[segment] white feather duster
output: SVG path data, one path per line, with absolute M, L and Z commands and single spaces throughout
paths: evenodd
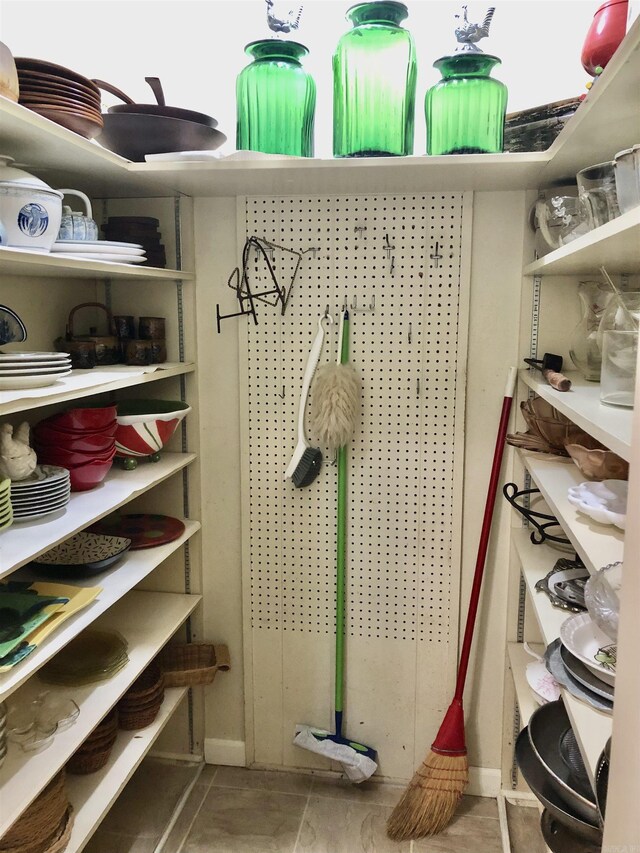
M 347 444 L 355 433 L 359 419 L 361 387 L 360 379 L 354 368 L 348 364 L 335 364 L 331 363 L 323 366 L 317 371 L 311 399 L 311 425 L 320 442 L 335 450 Z

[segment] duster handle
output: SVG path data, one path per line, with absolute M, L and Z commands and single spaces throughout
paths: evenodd
M 481 532 L 465 630 L 457 677 L 454 701 L 462 701 L 480 595 L 493 512 L 509 419 L 517 372 L 516 367 L 511 367 L 509 371 L 497 434 L 490 479 L 487 492 Z

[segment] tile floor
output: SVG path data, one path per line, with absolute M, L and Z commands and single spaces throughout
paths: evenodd
M 201 772 L 162 848 L 162 853 L 503 853 L 496 801 L 484 798 L 464 797 L 454 820 L 443 833 L 430 839 L 394 844 L 385 835 L 386 820 L 404 788 L 372 782 L 357 786 L 330 777 L 208 766 Z M 176 808 L 199 771 L 199 765 L 147 756 L 85 848 L 85 853 L 155 853 Z M 538 810 L 507 804 L 513 853 L 542 853 L 546 850 L 540 836 Z
M 413 842 L 395 843 L 386 838 L 385 823 L 404 787 L 369 783 L 357 786 L 321 777 L 227 767 L 205 767 L 163 849 L 163 853 L 503 853 L 496 802 L 490 799 L 465 797 L 455 819 L 443 833 L 431 839 Z M 145 848 L 134 846 L 112 849 L 109 853 L 147 853 Z

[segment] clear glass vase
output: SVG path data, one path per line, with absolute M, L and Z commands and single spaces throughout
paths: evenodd
M 425 112 L 427 132 L 427 153 L 432 155 L 476 153 L 502 153 L 504 125 L 508 93 L 505 85 L 489 76 L 493 67 L 501 62 L 499 58 L 485 53 L 463 52 L 439 59 L 433 65 L 442 73 L 442 79 L 427 91 L 425 101 Z
M 416 80 L 416 63 L 414 42 L 411 34 L 400 26 L 408 15 L 407 7 L 401 2 L 366 2 L 348 9 L 347 16 L 354 28 L 342 36 L 333 57 L 333 152 L 336 157 L 407 155 L 413 153 Z
M 580 321 L 573 331 L 570 340 L 570 356 L 575 366 L 585 379 L 589 381 L 600 381 L 602 357 L 598 336 L 601 321 L 611 297 L 611 291 L 605 284 L 599 281 L 583 281 L 578 283 L 578 294 L 581 304 L 582 316 Z
M 238 76 L 236 85 L 237 121 L 236 146 L 238 150 L 251 150 L 266 153 L 312 157 L 314 152 L 314 141 L 313 137 L 316 95 L 315 81 L 301 64 L 300 59 L 309 52 L 301 43 L 276 39 L 266 39 L 248 44 L 244 51 L 254 59 Z

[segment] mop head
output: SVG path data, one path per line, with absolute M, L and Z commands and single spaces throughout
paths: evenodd
M 377 769 L 376 752 L 369 747 L 345 739 L 324 730 L 315 728 L 305 725 L 297 725 L 293 742 L 296 745 L 340 763 L 349 780 L 354 783 L 360 783 L 370 778 Z
M 329 363 L 320 368 L 316 374 L 311 402 L 311 427 L 321 442 L 333 450 L 348 444 L 355 432 L 359 420 L 361 386 L 360 379 L 353 367 L 347 364 L 337 364 Z

